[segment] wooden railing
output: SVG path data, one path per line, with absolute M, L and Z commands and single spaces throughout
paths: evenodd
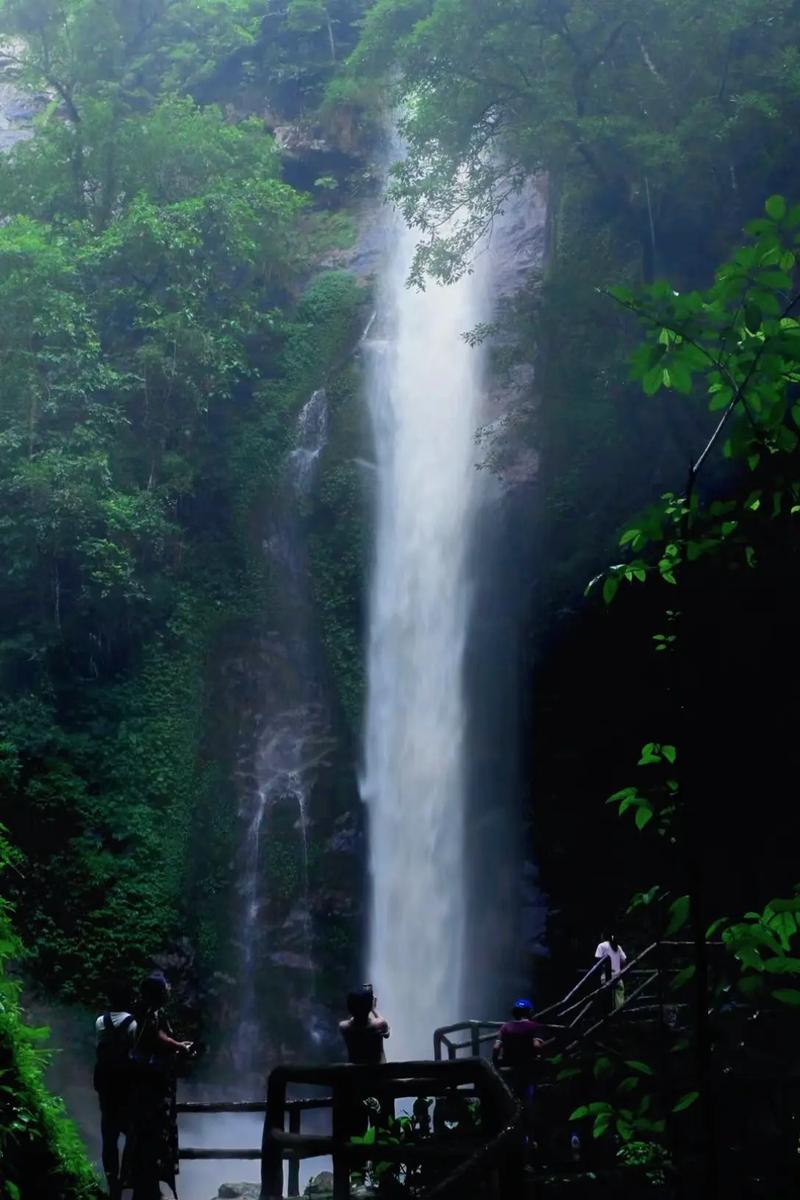
M 646 1015 L 655 1010 L 680 1010 L 686 1006 L 675 1002 L 663 1003 L 663 995 L 654 998 L 648 996 L 648 990 L 662 978 L 676 973 L 680 967 L 665 965 L 665 961 L 692 950 L 692 943 L 677 941 L 663 941 L 650 944 L 626 964 L 618 976 L 598 982 L 605 960 L 598 960 L 581 973 L 579 980 L 563 997 L 535 1014 L 537 1020 L 552 1034 L 560 1049 L 573 1050 L 608 1024 Z M 464 1053 L 476 1058 L 496 1037 L 502 1022 L 471 1019 L 439 1028 L 434 1033 L 434 1055 L 436 1060 L 456 1060 Z M 620 980 L 629 987 L 623 1005 L 615 1010 L 610 1003 L 613 990 Z
M 176 1105 L 178 1114 L 245 1114 L 250 1113 L 267 1114 L 267 1100 L 257 1101 L 193 1102 L 181 1102 Z M 239 1160 L 260 1161 L 262 1157 L 262 1146 L 243 1148 L 206 1148 L 184 1147 L 179 1146 L 179 1159 L 188 1161 L 207 1160 L 229 1161 Z M 301 1133 L 302 1112 L 314 1109 L 323 1109 L 330 1106 L 330 1098 L 287 1098 L 285 1107 L 290 1133 Z M 288 1157 L 288 1197 L 300 1196 L 300 1158 L 290 1153 Z
M 469 1020 L 437 1029 L 434 1034 L 434 1060 L 364 1066 L 341 1064 L 313 1067 L 277 1067 L 269 1077 L 266 1101 L 178 1103 L 178 1114 L 265 1114 L 262 1146 L 238 1149 L 179 1148 L 181 1160 L 261 1160 L 263 1200 L 283 1200 L 283 1162 L 288 1161 L 288 1196 L 299 1196 L 300 1161 L 306 1157 L 332 1156 L 334 1171 L 334 1200 L 347 1200 L 351 1169 L 376 1158 L 411 1166 L 434 1163 L 451 1167 L 428 1193 L 429 1200 L 450 1196 L 477 1172 L 498 1169 L 506 1175 L 507 1195 L 513 1195 L 509 1178 L 520 1168 L 521 1111 L 519 1103 L 481 1052 L 497 1038 L 500 1021 Z M 619 975 L 595 986 L 604 961 L 596 961 L 561 999 L 535 1015 L 551 1033 L 559 1049 L 572 1053 L 606 1026 L 659 1009 L 662 1017 L 667 1008 L 677 1010 L 684 1006 L 663 1001 L 662 979 L 679 968 L 665 963 L 692 948 L 688 942 L 653 942 L 631 960 Z M 352 1143 L 347 1116 L 364 1097 L 376 1096 L 388 1107 L 399 1097 L 442 1098 L 457 1089 L 459 1095 L 480 1098 L 484 1126 L 479 1139 L 422 1137 L 400 1145 L 383 1142 L 370 1146 Z M 316 1109 L 332 1113 L 332 1134 L 303 1133 L 302 1114 Z M 324 1087 L 330 1093 L 320 1097 L 289 1098 L 289 1085 Z M 621 979 L 630 989 L 621 1008 L 611 1008 L 611 991 Z M 659 984 L 657 1003 L 641 1007 L 641 999 L 655 982 Z
M 261 1160 L 262 1200 L 283 1200 L 283 1163 L 288 1161 L 288 1197 L 299 1196 L 300 1162 L 305 1157 L 331 1156 L 333 1164 L 334 1200 L 349 1200 L 351 1170 L 370 1161 L 396 1162 L 412 1169 L 418 1165 L 441 1167 L 444 1172 L 428 1193 L 430 1200 L 444 1200 L 455 1195 L 455 1189 L 480 1172 L 499 1170 L 505 1179 L 501 1195 L 518 1187 L 521 1164 L 514 1152 L 521 1138 L 521 1107 L 496 1071 L 485 1060 L 474 1058 L 440 1062 L 424 1061 L 363 1066 L 342 1064 L 314 1067 L 277 1067 L 269 1076 L 266 1101 L 182 1102 L 177 1105 L 178 1115 L 265 1113 L 265 1122 L 261 1147 L 223 1149 L 179 1147 L 180 1160 Z M 366 1145 L 352 1142 L 352 1115 L 361 1100 L 375 1095 L 390 1113 L 399 1098 L 423 1097 L 435 1100 L 455 1094 L 461 1099 L 477 1099 L 480 1103 L 480 1133 L 473 1135 L 424 1136 L 400 1144 L 382 1141 L 378 1130 L 376 1144 Z M 329 1110 L 332 1115 L 332 1134 L 303 1133 L 302 1114 L 311 1110 Z M 324 1087 L 331 1094 L 294 1100 L 286 1094 L 291 1085 Z
M 283 1159 L 330 1156 L 333 1163 L 333 1200 L 350 1200 L 350 1171 L 371 1161 L 402 1164 L 406 1169 L 433 1168 L 438 1177 L 428 1192 L 429 1200 L 443 1200 L 480 1172 L 498 1171 L 502 1178 L 500 1194 L 512 1196 L 521 1190 L 522 1162 L 516 1151 L 522 1138 L 522 1109 L 494 1068 L 483 1059 L 472 1058 L 442 1062 L 420 1061 L 372 1066 L 344 1064 L 314 1067 L 277 1067 L 269 1076 L 262 1158 L 262 1200 L 283 1200 Z M 423 1136 L 400 1142 L 382 1139 L 379 1127 L 373 1145 L 353 1142 L 353 1117 L 363 1099 L 376 1096 L 383 1108 L 392 1107 L 396 1098 L 441 1098 L 456 1095 L 460 1098 L 473 1097 L 480 1101 L 480 1129 L 474 1133 L 460 1131 L 443 1137 Z M 328 1101 L 332 1114 L 331 1135 L 309 1134 L 285 1129 L 288 1087 L 293 1085 L 330 1088 Z

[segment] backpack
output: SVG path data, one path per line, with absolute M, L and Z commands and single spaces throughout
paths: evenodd
M 133 1019 L 132 1014 L 127 1014 L 117 1026 L 113 1024 L 110 1012 L 103 1014 L 103 1035 L 97 1045 L 94 1079 L 95 1090 L 100 1091 L 115 1085 L 120 1085 L 129 1082 L 131 1070 L 130 1041 L 129 1029 Z

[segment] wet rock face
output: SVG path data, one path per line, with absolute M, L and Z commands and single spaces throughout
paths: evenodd
M 213 1200 L 259 1200 L 261 1193 L 260 1185 L 249 1183 L 234 1183 L 232 1184 L 222 1184 L 219 1189 L 217 1196 Z
M 305 1197 L 313 1198 L 313 1200 L 323 1200 L 332 1195 L 333 1189 L 333 1173 L 328 1171 L 324 1171 L 311 1179 L 304 1192 Z
M 15 47 L 0 48 L 0 153 L 7 153 L 20 141 L 27 140 L 32 136 L 34 120 L 48 102 L 47 95 L 33 95 L 22 89 L 17 82 L 18 68 L 13 58 Z
M 284 175 L 288 182 L 302 190 L 311 190 L 319 177 L 329 176 L 339 181 L 344 191 L 348 191 L 350 178 L 365 165 L 365 150 L 356 139 L 325 133 L 305 122 L 283 123 L 268 112 L 266 119 L 282 157 Z
M 254 992 L 253 1028 L 248 1028 L 245 1061 L 267 1067 L 275 1062 L 334 1056 L 339 1047 L 336 1025 L 361 924 L 361 858 L 363 843 L 352 784 L 342 784 L 350 763 L 330 719 L 321 685 L 314 688 L 314 704 L 307 703 L 309 684 L 318 668 L 316 653 L 294 659 L 287 637 L 276 635 L 252 639 L 225 660 L 226 704 L 240 716 L 240 746 L 230 802 L 240 810 L 240 846 L 232 866 L 234 881 L 230 934 L 231 974 L 224 1023 L 227 1028 L 238 1029 L 248 972 Z M 268 794 L 258 829 L 257 857 L 248 864 L 246 852 L 254 801 L 266 787 Z M 236 1042 L 232 1036 L 220 1052 L 219 1069 L 236 1075 L 244 1064 L 226 1061 Z M 255 921 L 243 919 L 249 904 L 256 905 Z
M 513 299 L 522 288 L 528 286 L 532 274 L 541 270 L 546 253 L 546 235 L 547 201 L 543 182 L 531 180 L 519 194 L 510 197 L 501 216 L 496 219 L 491 238 L 491 254 L 492 264 L 490 290 L 494 303 Z
M 539 456 L 530 445 L 527 430 L 535 405 L 535 370 L 532 362 L 514 360 L 514 335 L 504 331 L 506 319 L 518 295 L 535 286 L 543 271 L 546 254 L 547 224 L 547 199 L 543 181 L 530 180 L 519 194 L 509 197 L 504 212 L 495 220 L 490 243 L 491 268 L 488 284 L 498 328 L 490 340 L 490 348 L 502 360 L 505 352 L 512 351 L 512 360 L 492 376 L 485 412 L 486 420 L 480 434 L 487 462 L 508 490 L 533 483 L 538 475 Z

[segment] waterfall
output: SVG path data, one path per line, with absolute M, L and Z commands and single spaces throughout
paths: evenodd
M 313 933 L 309 887 L 309 823 L 308 804 L 320 769 L 328 760 L 333 744 L 328 715 L 314 670 L 302 504 L 313 488 L 318 460 L 327 439 L 328 409 L 326 393 L 322 388 L 313 393 L 298 415 L 294 447 L 287 459 L 279 502 L 264 544 L 266 555 L 280 584 L 275 597 L 274 630 L 268 654 L 268 684 L 260 699 L 260 728 L 252 774 L 253 785 L 244 795 L 240 813 L 245 834 L 241 850 L 240 915 L 238 933 L 241 984 L 238 1031 L 232 1058 L 238 1071 L 251 1071 L 263 1031 L 256 979 L 268 963 L 281 970 L 295 971 L 302 982 L 291 984 L 295 999 L 309 1002 L 313 968 Z M 264 848 L 273 833 L 270 819 L 279 806 L 295 813 L 296 844 L 282 847 L 297 859 L 300 887 L 296 906 L 283 924 L 281 945 L 276 943 L 269 926 L 270 881 L 264 860 Z
M 369 972 L 380 1006 L 392 1025 L 391 1058 L 429 1057 L 434 1027 L 464 1018 L 467 998 L 464 956 L 466 911 L 465 808 L 468 777 L 464 659 L 470 607 L 470 545 L 481 486 L 475 441 L 484 389 L 482 350 L 469 348 L 462 335 L 488 316 L 481 269 L 446 288 L 430 283 L 424 294 L 404 286 L 415 249 L 415 234 L 398 221 L 383 274 L 379 322 L 385 337 L 366 338 L 369 398 L 377 467 L 376 540 L 369 615 L 367 704 L 361 789 L 369 817 L 371 890 Z

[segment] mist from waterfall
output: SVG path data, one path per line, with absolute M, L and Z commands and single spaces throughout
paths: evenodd
M 405 287 L 417 236 L 398 219 L 381 282 L 377 328 L 365 342 L 377 472 L 376 539 L 369 614 L 368 688 L 361 792 L 369 813 L 371 896 L 369 972 L 380 1006 L 392 1025 L 391 1058 L 430 1057 L 434 1027 L 464 1018 L 466 889 L 464 857 L 466 780 L 464 657 L 470 606 L 469 550 L 481 485 L 475 440 L 484 385 L 483 352 L 468 346 L 462 335 L 487 317 L 488 307 L 481 269 L 448 288 L 429 283 L 425 293 Z

